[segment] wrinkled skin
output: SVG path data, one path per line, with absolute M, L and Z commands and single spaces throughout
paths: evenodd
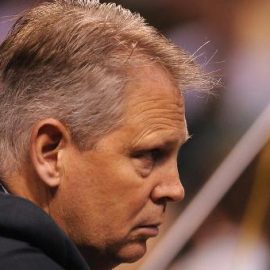
M 127 85 L 126 94 L 126 111 L 124 118 L 123 125 L 101 139 L 93 149 L 81 152 L 73 145 L 69 150 L 68 155 L 63 156 L 65 167 L 65 173 L 54 199 L 51 203 L 50 208 L 51 215 L 76 243 L 81 249 L 86 258 L 88 257 L 93 269 L 108 269 L 122 262 L 132 262 L 138 260 L 146 253 L 146 240 L 157 235 L 159 226 L 163 221 L 167 202 L 183 200 L 184 191 L 180 181 L 177 166 L 177 156 L 179 148 L 188 137 L 184 113 L 183 99 L 168 73 L 159 66 L 153 66 L 144 68 L 131 74 L 133 78 Z

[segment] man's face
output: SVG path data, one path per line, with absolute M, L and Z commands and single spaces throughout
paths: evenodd
M 127 86 L 126 110 L 123 125 L 100 140 L 94 149 L 81 152 L 74 146 L 65 162 L 65 175 L 58 191 L 58 199 L 51 205 L 59 211 L 54 214 L 56 219 L 78 245 L 84 247 L 89 247 L 93 252 L 98 251 L 103 257 L 110 256 L 116 261 L 134 261 L 143 256 L 146 250 L 146 240 L 157 235 L 159 226 L 163 221 L 167 202 L 181 200 L 184 195 L 183 187 L 180 182 L 177 167 L 177 156 L 179 148 L 185 141 L 187 137 L 183 100 L 167 73 L 160 66 L 144 67 L 140 72 L 132 73 L 133 79 Z

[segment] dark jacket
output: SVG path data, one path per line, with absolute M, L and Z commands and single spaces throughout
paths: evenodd
M 41 209 L 29 201 L 9 194 L 4 194 L 1 189 L 0 194 L 0 270 L 61 270 L 65 269 L 76 270 L 89 270 L 89 268 L 76 247 L 73 243 L 48 215 Z

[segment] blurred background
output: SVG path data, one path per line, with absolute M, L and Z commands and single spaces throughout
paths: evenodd
M 260 114 L 270 101 L 270 0 L 123 0 L 114 2 L 141 14 L 148 23 L 156 27 L 166 36 L 174 42 L 195 56 L 206 72 L 211 72 L 222 79 L 223 87 L 217 88 L 212 96 L 193 91 L 185 93 L 187 111 L 186 112 L 189 129 L 192 139 L 182 149 L 179 156 L 179 170 L 186 192 L 186 197 L 182 204 L 169 206 L 165 224 L 158 239 L 149 241 L 149 253 L 179 215 L 197 193 L 208 178 Z M 270 145 L 268 144 L 243 172 L 235 184 L 209 216 L 204 223 L 175 258 L 168 269 L 173 270 L 179 269 L 190 270 L 232 270 L 270 270 L 270 213 L 269 209 L 270 193 Z M 16 18 L 16 14 L 42 1 L 30 0 L 0 0 L 0 42 L 4 39 Z M 245 257 L 245 264 L 237 264 L 239 246 L 245 245 L 251 237 L 253 241 L 249 248 L 249 255 Z M 144 262 L 145 258 L 134 264 L 118 266 L 117 270 L 132 270 L 139 269 Z

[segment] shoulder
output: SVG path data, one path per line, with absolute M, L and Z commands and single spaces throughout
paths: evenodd
M 29 270 L 33 269 L 46 270 L 50 269 L 51 270 L 63 270 L 63 268 L 49 257 L 45 254 L 39 249 L 32 246 L 25 242 L 20 241 L 15 239 L 0 237 L 0 270 L 8 270 L 12 269 L 21 270 Z
M 41 270 L 50 269 L 54 270 L 67 269 L 89 269 L 87 264 L 72 241 L 67 236 L 47 214 L 41 209 L 29 201 L 12 195 L 7 195 L 2 193 L 0 196 L 0 269 L 3 270 L 27 270 L 36 269 Z

